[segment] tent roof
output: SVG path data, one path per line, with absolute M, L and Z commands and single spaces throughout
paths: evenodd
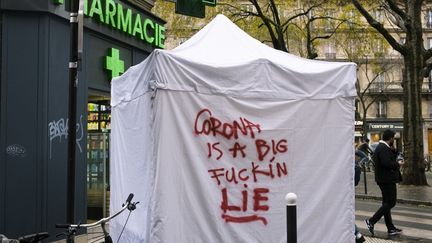
M 356 78 L 356 64 L 346 62 L 330 62 L 306 59 L 274 49 L 251 37 L 223 15 L 217 15 L 210 23 L 184 43 L 173 50 L 154 50 L 149 57 L 141 63 L 132 67 L 120 77 L 113 80 L 112 85 L 112 105 L 114 106 L 123 101 L 128 101 L 151 90 L 150 86 L 165 89 L 227 95 L 243 97 L 264 98 L 299 99 L 303 98 L 320 99 L 326 99 L 338 97 L 351 97 L 356 96 L 355 82 Z

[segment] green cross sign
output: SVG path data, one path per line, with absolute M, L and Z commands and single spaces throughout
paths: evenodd
M 64 0 L 54 0 L 52 1 L 56 4 L 63 4 L 64 2 Z
M 118 76 L 123 73 L 124 73 L 124 61 L 120 59 L 119 52 L 119 50 L 115 48 L 110 48 L 109 51 L 109 55 L 105 57 L 105 63 L 104 68 L 111 72 L 111 79 Z

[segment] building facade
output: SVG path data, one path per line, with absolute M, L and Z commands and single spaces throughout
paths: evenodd
M 325 3 L 311 10 L 305 15 L 292 22 L 304 29 L 299 31 L 294 28 L 286 33 L 287 46 L 290 52 L 300 56 L 306 57 L 305 50 L 306 36 L 304 23 L 309 23 L 308 27 L 314 37 L 319 35 L 324 36 L 331 34 L 330 38 L 322 38 L 315 42 L 314 47 L 318 55 L 317 59 L 331 61 L 355 61 L 358 65 L 358 84 L 359 96 L 356 103 L 356 143 L 360 142 L 362 136 L 366 136 L 374 143 L 378 142 L 381 134 L 385 129 L 394 129 L 397 133 L 399 147 L 402 149 L 403 123 L 403 91 L 402 82 L 403 60 L 400 54 L 391 48 L 383 37 L 370 27 L 352 4 Z M 237 22 L 244 30 L 264 43 L 271 45 L 268 35 L 262 35 L 262 24 L 259 20 L 253 21 L 248 15 L 257 11 L 249 1 L 226 1 L 218 1 L 220 4 L 216 10 L 208 9 L 206 19 L 195 19 L 183 16 L 177 16 L 169 14 L 163 18 L 170 18 L 167 28 L 167 48 L 173 48 L 184 41 L 209 21 L 215 13 L 223 12 L 228 15 L 241 20 Z M 424 79 L 422 90 L 422 105 L 425 154 L 432 154 L 432 77 Z M 391 22 L 391 17 L 387 14 L 382 6 L 367 6 L 370 13 L 388 29 L 395 39 L 402 43 L 406 40 L 403 31 Z M 279 1 L 278 15 L 281 23 L 293 16 L 309 9 L 306 1 L 286 1 L 285 5 Z M 419 13 L 422 17 L 425 48 L 432 48 L 432 1 L 424 1 L 423 11 Z M 228 12 L 221 4 L 226 3 L 238 7 Z M 256 29 L 257 21 L 261 29 L 261 33 Z M 241 25 L 242 21 L 246 21 L 251 20 L 248 24 Z M 365 104 L 360 103 L 360 93 Z M 313 22 L 313 18 L 322 20 Z M 365 111 L 366 119 L 362 119 Z
M 2 0 L 0 4 L 1 39 L 0 132 L 0 232 L 11 238 L 21 235 L 44 231 L 49 232 L 53 241 L 59 230 L 54 227 L 56 223 L 66 223 L 67 169 L 67 143 L 70 39 L 69 12 L 67 12 L 68 0 Z M 155 1 L 87 0 L 84 4 L 83 50 L 78 73 L 76 155 L 75 222 L 85 222 L 89 219 L 97 219 L 107 214 L 109 194 L 109 163 L 110 85 L 111 79 L 125 72 L 129 67 L 142 61 L 156 48 L 164 48 L 165 32 L 165 21 L 149 12 Z

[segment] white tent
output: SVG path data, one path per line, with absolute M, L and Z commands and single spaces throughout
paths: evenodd
M 259 242 L 286 242 L 285 194 L 292 191 L 298 195 L 297 217 L 298 242 L 314 242 L 341 243 L 354 242 L 354 196 L 353 173 L 354 111 L 356 66 L 352 63 L 307 60 L 271 48 L 250 37 L 223 15 L 219 15 L 190 39 L 173 50 L 156 50 L 145 60 L 112 81 L 111 188 L 111 210 L 116 211 L 130 192 L 136 194 L 134 199 L 141 202 L 132 214 L 121 238 L 121 242 L 178 243 L 205 242 L 244 243 Z M 110 224 L 111 234 L 117 239 L 127 216 L 123 215 Z

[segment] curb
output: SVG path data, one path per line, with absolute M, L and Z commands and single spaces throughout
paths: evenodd
M 427 206 L 432 207 L 432 202 L 421 201 L 417 200 L 409 199 L 397 199 L 397 203 L 404 204 L 408 204 L 420 206 Z M 357 199 L 370 200 L 381 201 L 382 199 L 382 197 L 377 196 L 360 194 L 356 194 L 355 197 Z

